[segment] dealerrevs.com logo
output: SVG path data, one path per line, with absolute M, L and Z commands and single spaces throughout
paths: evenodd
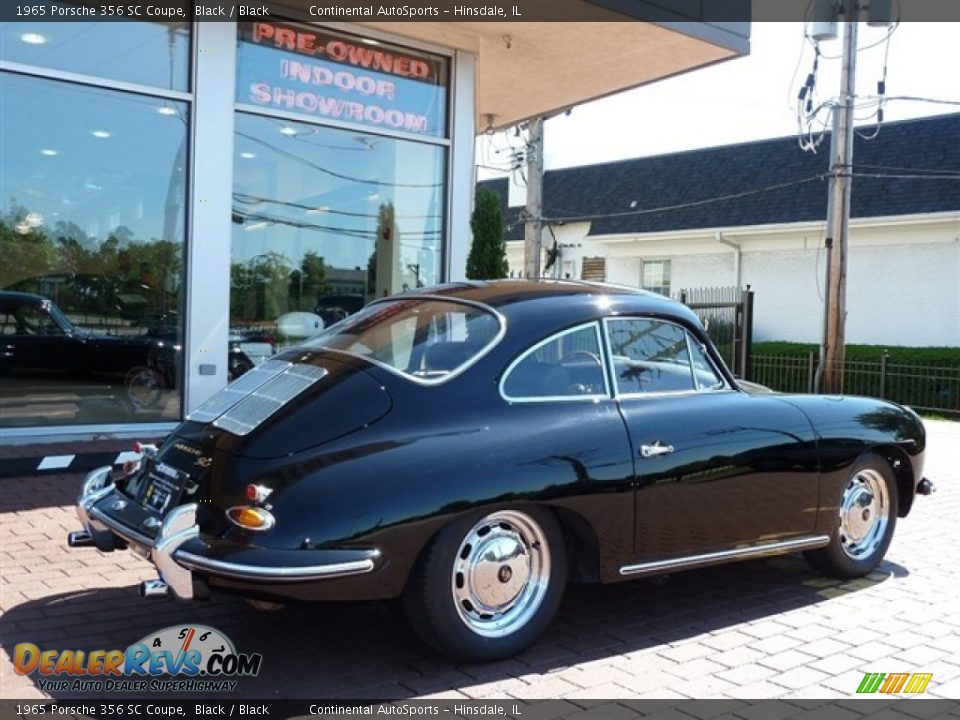
M 857 690 L 857 694 L 875 693 L 896 694 L 900 693 L 907 694 L 919 694 L 925 691 L 932 678 L 932 673 L 866 673 Z
M 214 628 L 202 625 L 170 626 L 158 632 L 149 634 L 124 650 L 42 650 L 34 643 L 20 643 L 14 647 L 14 669 L 17 674 L 26 675 L 37 672 L 40 690 L 165 692 L 234 691 L 237 685 L 236 677 L 258 675 L 262 662 L 262 655 L 258 653 L 238 653 L 230 639 Z

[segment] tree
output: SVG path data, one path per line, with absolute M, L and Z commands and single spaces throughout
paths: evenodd
M 312 311 L 319 296 L 327 292 L 328 287 L 326 281 L 327 270 L 324 258 L 312 250 L 305 252 L 302 258 L 300 268 L 292 272 L 290 278 L 290 290 L 291 308 L 300 311 Z
M 499 195 L 488 188 L 479 188 L 476 193 L 475 207 L 471 220 L 473 239 L 467 262 L 467 278 L 480 280 L 505 278 L 509 272 L 504 237 L 504 226 Z

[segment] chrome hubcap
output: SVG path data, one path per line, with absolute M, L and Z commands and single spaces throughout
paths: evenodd
M 466 535 L 459 548 L 453 569 L 451 584 L 456 609 L 462 621 L 474 632 L 485 637 L 501 637 L 511 634 L 526 625 L 540 606 L 546 593 L 550 571 L 549 547 L 542 530 L 532 518 L 517 511 L 500 511 L 487 516 L 477 523 Z
M 883 538 L 889 517 L 889 507 L 885 481 L 877 472 L 871 469 L 865 469 L 856 473 L 849 482 L 844 492 L 840 509 L 840 538 L 841 546 L 846 555 L 854 559 L 861 559 L 872 554 Z

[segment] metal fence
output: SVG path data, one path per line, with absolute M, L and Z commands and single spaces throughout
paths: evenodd
M 673 297 L 691 308 L 697 315 L 716 348 L 736 376 L 748 378 L 750 374 L 753 303 L 754 294 L 749 285 L 743 290 L 736 287 L 706 287 L 679 290 Z
M 844 394 L 883 398 L 921 410 L 960 414 L 960 367 L 916 363 L 910 364 L 894 362 L 884 355 L 880 360 L 872 361 L 855 360 L 843 362 Z M 808 356 L 753 355 L 751 380 L 777 391 L 799 393 L 813 392 L 818 362 L 817 353 L 811 352 Z

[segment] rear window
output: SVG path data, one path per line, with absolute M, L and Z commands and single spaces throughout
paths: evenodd
M 498 341 L 502 333 L 501 319 L 491 311 L 475 305 L 453 301 L 418 298 L 377 301 L 304 343 L 307 348 L 330 348 L 361 356 L 420 382 L 439 383 L 459 372 L 471 364 Z

